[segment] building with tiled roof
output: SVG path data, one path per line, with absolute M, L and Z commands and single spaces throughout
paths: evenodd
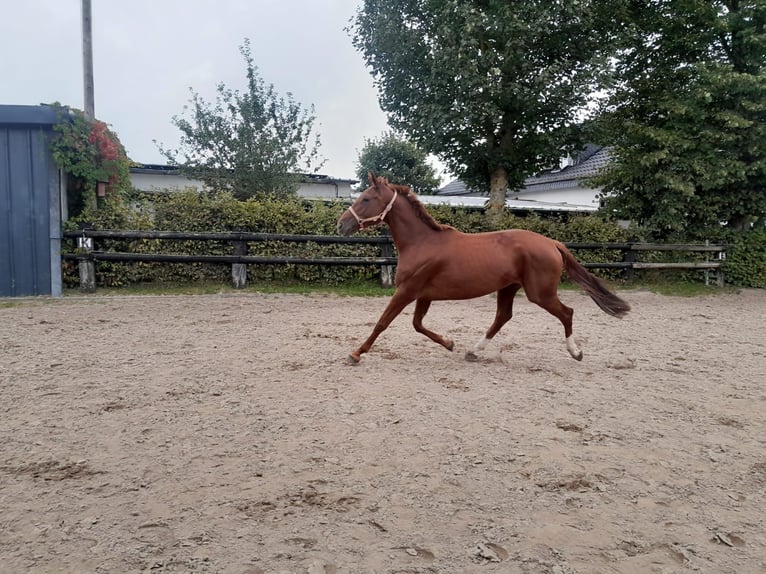
M 598 174 L 609 162 L 608 148 L 589 144 L 580 154 L 563 160 L 561 166 L 549 169 L 527 179 L 522 189 L 507 192 L 506 197 L 510 208 L 517 209 L 544 210 L 553 211 L 558 206 L 563 211 L 595 211 L 600 205 L 600 188 L 591 185 L 588 180 Z M 472 191 L 460 180 L 454 180 L 441 188 L 437 193 L 436 197 L 487 197 L 487 193 Z

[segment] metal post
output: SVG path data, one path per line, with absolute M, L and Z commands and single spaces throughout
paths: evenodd
M 82 39 L 83 61 L 84 101 L 84 111 L 86 118 L 93 120 L 95 117 L 94 100 L 94 86 L 93 65 L 92 42 L 92 29 L 91 0 L 82 0 Z

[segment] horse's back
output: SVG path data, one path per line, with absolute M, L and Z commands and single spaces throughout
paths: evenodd
M 526 264 L 537 264 L 562 269 L 563 263 L 558 247 L 558 242 L 541 234 L 532 231 L 519 229 L 506 230 L 476 234 L 476 237 L 485 236 L 489 240 L 488 244 L 497 246 L 498 254 L 503 257 L 513 256 L 512 258 Z
M 533 268 L 539 272 L 546 269 L 555 274 L 560 274 L 563 268 L 563 260 L 557 246 L 559 242 L 532 231 L 517 229 L 512 229 L 472 234 L 457 232 L 439 248 L 437 257 L 471 269 L 478 267 L 490 271 L 516 275 L 524 273 L 526 268 Z

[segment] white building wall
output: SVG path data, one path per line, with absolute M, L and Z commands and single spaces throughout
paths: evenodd
M 568 188 L 541 190 L 525 190 L 518 192 L 508 194 L 508 199 L 530 200 L 548 203 L 562 203 L 570 205 L 579 205 L 595 207 L 599 207 L 599 189 L 576 187 L 568 187 Z
M 192 179 L 173 173 L 157 173 L 131 172 L 130 175 L 132 187 L 142 191 L 151 192 L 181 190 L 191 188 L 199 190 L 205 189 L 204 183 L 198 180 Z M 323 199 L 328 200 L 350 198 L 351 194 L 351 181 L 345 180 L 336 180 L 328 179 L 327 182 L 307 182 L 301 183 L 296 193 L 300 197 L 312 199 Z
M 150 192 L 150 191 L 179 190 L 190 188 L 201 190 L 205 188 L 204 183 L 198 180 L 188 178 L 177 174 L 169 173 L 136 173 L 130 172 L 131 185 L 138 190 Z

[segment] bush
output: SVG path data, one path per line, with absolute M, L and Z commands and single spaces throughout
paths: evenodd
M 101 208 L 96 210 L 86 209 L 79 217 L 67 220 L 64 228 L 70 231 L 85 228 L 108 230 L 148 230 L 152 228 L 151 206 L 141 200 L 134 200 L 131 205 L 116 193 L 105 196 Z M 99 285 L 115 287 L 152 280 L 152 275 L 149 264 L 137 262 L 133 263 L 99 262 L 97 266 L 97 278 Z M 106 239 L 99 241 L 98 249 L 104 251 L 145 252 L 144 246 L 145 240 L 124 240 Z M 79 285 L 79 274 L 77 261 L 62 261 L 62 281 L 65 287 L 75 287 Z M 74 252 L 77 247 L 74 240 L 66 239 L 62 242 L 63 251 Z
M 187 232 L 222 232 L 283 233 L 313 235 L 333 235 L 338 217 L 347 206 L 338 201 L 329 203 L 292 198 L 285 200 L 261 199 L 238 200 L 228 193 L 211 194 L 188 190 L 164 195 L 134 194 L 128 204 L 115 198 L 107 200 L 99 211 L 85 213 L 78 219 L 67 223 L 71 230 L 84 223 L 98 229 L 133 230 L 157 230 Z M 642 237 L 640 229 L 625 230 L 598 215 L 576 215 L 547 217 L 506 212 L 501 217 L 502 228 L 528 229 L 564 242 L 626 242 L 635 237 Z M 230 266 L 217 264 L 120 263 L 98 262 L 96 275 L 99 285 L 116 286 L 144 282 L 208 282 L 225 283 L 230 280 Z M 344 282 L 375 280 L 379 275 L 379 268 L 372 266 L 280 265 L 249 265 L 248 274 L 251 279 L 339 284 Z M 727 280 L 734 285 L 760 287 L 766 286 L 765 230 L 730 237 L 725 269 Z M 269 242 L 250 242 L 248 255 L 261 256 L 328 257 L 380 257 L 380 247 L 376 245 Z M 231 242 L 148 240 L 98 240 L 96 248 L 103 251 L 122 251 L 142 253 L 214 254 L 225 255 L 234 254 Z M 437 205 L 426 208 L 439 221 L 466 232 L 489 231 L 483 211 Z M 618 250 L 572 250 L 582 263 L 622 260 L 622 253 Z M 73 262 L 64 262 L 64 285 L 75 286 L 79 284 L 77 265 Z M 641 252 L 641 261 L 672 260 L 679 255 L 666 252 Z M 598 269 L 597 275 L 616 280 L 623 271 L 616 269 Z M 367 236 L 387 233 L 386 227 L 378 227 L 363 231 Z M 699 271 L 686 274 L 687 280 L 699 280 Z M 64 249 L 72 252 L 76 247 L 71 241 Z
M 724 271 L 727 282 L 740 287 L 766 288 L 766 229 L 761 228 L 742 233 L 731 234 L 728 238 L 728 244 L 724 266 Z
M 81 218 L 67 222 L 71 230 L 82 224 L 98 229 L 127 230 L 151 230 L 188 232 L 230 232 L 310 234 L 322 235 L 334 233 L 337 219 L 345 208 L 340 202 L 330 204 L 302 201 L 296 198 L 284 200 L 254 199 L 239 201 L 228 193 L 211 194 L 189 190 L 160 196 L 134 198 L 131 208 L 116 201 L 107 203 L 95 213 L 85 213 Z M 227 282 L 230 278 L 230 267 L 226 265 L 197 263 L 129 263 L 97 262 L 96 273 L 98 285 L 115 286 L 144 282 Z M 379 275 L 379 269 L 370 265 L 354 267 L 317 265 L 249 265 L 248 276 L 256 280 L 307 281 L 336 284 L 351 280 L 370 280 Z M 268 241 L 250 243 L 248 255 L 259 256 L 332 257 L 378 257 L 381 249 L 374 245 L 340 245 Z M 98 240 L 97 249 L 103 251 L 123 251 L 139 253 L 168 253 L 196 255 L 233 255 L 233 245 L 229 242 L 158 240 L 136 240 Z M 79 282 L 77 263 L 64 262 L 64 281 L 66 286 L 76 286 Z M 70 242 L 64 249 L 72 252 L 76 247 Z

